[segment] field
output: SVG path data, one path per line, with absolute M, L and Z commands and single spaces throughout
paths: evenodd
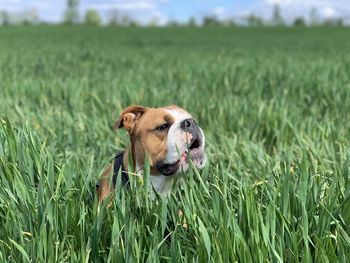
M 51 27 L 0 27 L 0 262 L 284 262 L 350 262 L 350 28 L 118 28 Z M 181 187 L 174 190 L 170 199 L 152 201 L 146 196 L 145 183 L 134 179 L 129 192 L 118 191 L 111 208 L 98 207 L 95 192 L 95 184 L 105 166 L 127 143 L 126 132 L 111 129 L 122 108 L 131 104 L 154 106 L 177 104 L 192 112 L 206 133 L 209 163 L 203 171 L 191 170 L 183 176 Z M 178 219 L 179 208 L 184 212 L 183 219 Z

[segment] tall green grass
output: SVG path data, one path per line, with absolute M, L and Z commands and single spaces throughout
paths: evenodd
M 350 65 L 349 28 L 290 29 L 249 29 L 215 28 L 133 29 L 66 27 L 0 27 L 0 262 L 7 262 L 242 262 L 350 262 L 350 153 L 349 149 L 350 127 Z M 192 169 L 181 177 L 182 182 L 169 199 L 151 201 L 146 194 L 147 182 L 134 178 L 129 192 L 117 191 L 112 208 L 98 207 L 95 192 L 95 184 L 104 167 L 127 142 L 125 131 L 113 133 L 111 128 L 121 109 L 130 104 L 157 106 L 177 104 L 189 110 L 198 120 L 206 135 L 209 164 L 202 172 Z M 183 218 L 178 216 L 178 210 L 183 210 Z

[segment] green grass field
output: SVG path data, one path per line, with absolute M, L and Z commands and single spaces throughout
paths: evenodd
M 0 31 L 0 262 L 271 262 L 350 262 L 350 28 L 199 28 L 128 28 L 40 27 L 2 27 Z M 95 195 L 95 184 L 104 167 L 127 142 L 126 132 L 111 129 L 122 108 L 131 104 L 154 106 L 177 104 L 194 114 L 206 134 L 209 165 L 202 171 L 190 170 L 183 178 L 182 184 L 169 199 L 150 201 L 141 182 L 133 180 L 130 192 L 118 191 L 112 208 L 98 207 Z M 180 208 L 189 227 L 185 229 L 177 214 Z

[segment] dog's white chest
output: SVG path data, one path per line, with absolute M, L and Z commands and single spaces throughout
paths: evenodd
M 173 182 L 173 178 L 171 176 L 157 175 L 149 175 L 151 182 L 154 189 L 159 195 L 164 196 L 168 196 L 170 195 Z

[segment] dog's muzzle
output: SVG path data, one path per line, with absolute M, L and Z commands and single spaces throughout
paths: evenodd
M 186 135 L 189 134 L 191 138 L 188 142 L 186 137 L 185 148 L 184 146 L 182 152 L 178 153 L 179 155 L 179 159 L 172 163 L 168 163 L 161 161 L 156 162 L 156 169 L 162 174 L 166 176 L 170 176 L 176 174 L 179 170 L 181 166 L 185 170 L 188 168 L 190 159 L 197 168 L 203 168 L 206 161 L 206 155 L 204 149 L 204 137 L 203 133 L 193 119 L 189 118 L 184 120 L 180 124 L 180 128 Z

